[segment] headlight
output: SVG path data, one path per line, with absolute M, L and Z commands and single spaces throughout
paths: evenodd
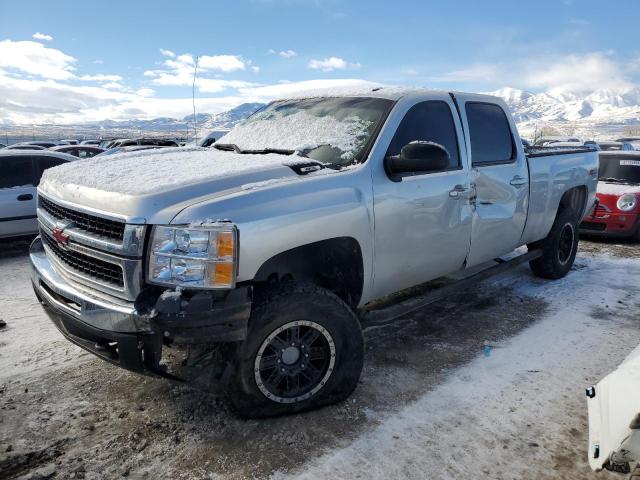
M 150 283 L 191 288 L 227 289 L 235 287 L 237 251 L 237 228 L 233 225 L 224 223 L 200 228 L 188 228 L 157 226 L 153 228 L 150 248 L 147 279 Z
M 617 208 L 621 211 L 625 211 L 625 212 L 633 210 L 637 204 L 637 198 L 635 194 L 624 194 L 618 199 L 617 204 Z

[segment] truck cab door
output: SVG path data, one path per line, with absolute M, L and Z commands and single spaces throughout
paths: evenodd
M 461 268 L 468 253 L 471 230 L 471 212 L 469 202 L 469 180 L 466 154 L 462 140 L 462 128 L 451 98 L 445 94 L 434 93 L 422 100 L 401 100 L 392 112 L 373 152 L 372 169 L 374 208 L 374 267 L 373 298 L 378 298 L 393 292 L 428 281 Z M 439 171 L 408 173 L 394 177 L 385 166 L 385 158 L 398 155 L 404 146 L 416 141 L 433 142 L 445 147 L 449 154 L 448 166 Z
M 487 102 L 486 97 L 465 96 L 458 99 L 466 131 L 471 168 L 470 175 L 475 194 L 472 217 L 471 245 L 466 266 L 470 267 L 503 255 L 518 247 L 526 223 L 529 193 L 529 178 L 527 162 L 522 146 L 518 144 L 519 140 L 516 128 L 510 116 L 506 114 L 506 106 L 499 101 Z

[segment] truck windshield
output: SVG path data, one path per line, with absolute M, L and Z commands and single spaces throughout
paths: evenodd
M 360 97 L 345 97 L 341 98 L 319 98 L 279 101 L 271 103 L 264 109 L 254 114 L 227 134 L 220 143 L 226 145 L 232 145 L 243 151 L 264 151 L 295 152 L 303 156 L 322 162 L 345 166 L 363 161 L 375 134 L 384 120 L 393 103 L 388 99 Z
M 640 184 L 640 154 L 636 155 L 600 155 L 599 180 L 614 182 Z

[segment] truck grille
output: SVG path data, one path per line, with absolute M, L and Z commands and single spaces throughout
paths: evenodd
M 72 270 L 95 281 L 104 282 L 114 285 L 121 288 L 124 287 L 124 278 L 122 269 L 120 266 L 71 250 L 66 250 L 59 246 L 55 239 L 51 238 L 48 233 L 41 229 L 41 236 L 45 244 L 60 262 Z
M 107 219 L 77 211 L 56 204 L 40 195 L 40 206 L 48 213 L 55 218 L 61 220 L 68 220 L 73 222 L 75 227 L 86 232 L 99 235 L 111 239 L 121 241 L 123 240 L 125 228 L 125 223 Z

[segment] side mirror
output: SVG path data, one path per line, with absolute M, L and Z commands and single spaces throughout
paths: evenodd
M 450 160 L 449 154 L 445 147 L 437 143 L 424 141 L 416 141 L 408 144 L 403 147 L 399 155 L 385 157 L 385 167 L 388 173 L 392 178 L 400 176 L 404 174 L 417 174 L 442 171 L 448 168 Z

